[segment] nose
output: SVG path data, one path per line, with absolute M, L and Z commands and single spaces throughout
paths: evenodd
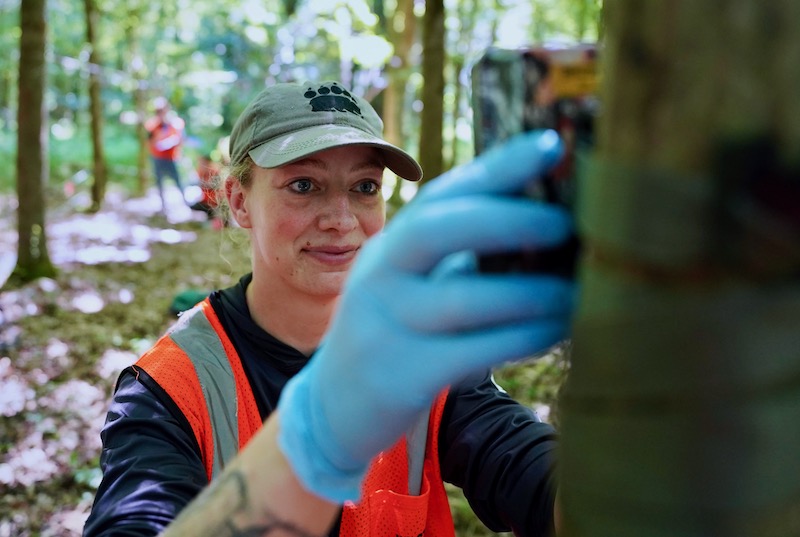
M 325 200 L 325 206 L 319 218 L 319 227 L 323 230 L 336 230 L 340 232 L 348 232 L 354 230 L 358 225 L 358 220 L 352 208 L 350 198 L 348 192 L 335 192 Z

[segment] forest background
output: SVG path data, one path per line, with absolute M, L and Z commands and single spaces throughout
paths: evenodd
M 186 122 L 188 136 L 181 168 L 188 180 L 198 155 L 208 153 L 220 159 L 220 142 L 247 101 L 265 84 L 280 81 L 337 79 L 372 101 L 384 118 L 387 138 L 417 154 L 429 178 L 473 156 L 468 69 L 488 46 L 514 47 L 532 43 L 596 41 L 600 32 L 600 0 L 347 1 L 182 0 L 158 3 L 137 0 L 0 0 L 0 83 L 0 156 L 7 164 L 0 173 L 0 377 L 0 536 L 79 535 L 99 479 L 99 433 L 116 376 L 175 319 L 170 310 L 175 295 L 229 285 L 248 268 L 246 240 L 235 228 L 219 232 L 180 204 L 173 205 L 168 220 L 159 217 L 141 121 L 152 112 L 152 99 L 163 95 Z M 568 366 L 562 357 L 552 356 L 534 363 L 505 369 L 497 375 L 510 393 L 558 421 L 554 398 Z M 25 86 L 38 64 L 24 61 L 21 18 L 24 9 L 43 12 L 41 84 L 44 114 L 33 130 L 46 133 L 42 147 L 17 141 L 30 124 L 26 99 L 39 90 Z M 491 535 L 475 518 L 457 490 L 450 490 L 459 535 Z M 25 222 L 40 233 L 26 233 L 25 247 L 49 267 L 17 272 L 18 227 Z M 398 184 L 386 187 L 390 214 L 413 196 L 415 189 Z M 33 174 L 25 165 L 39 161 L 42 167 Z

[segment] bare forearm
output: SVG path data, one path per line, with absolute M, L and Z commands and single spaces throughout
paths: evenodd
M 301 486 L 277 445 L 278 416 L 276 411 L 267 421 L 264 427 L 240 455 L 232 465 L 186 508 L 161 537 L 187 536 L 202 537 L 266 536 L 273 537 L 314 537 L 326 535 L 339 510 L 337 506 L 310 493 Z

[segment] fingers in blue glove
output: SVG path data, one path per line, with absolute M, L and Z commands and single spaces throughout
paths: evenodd
M 500 198 L 480 195 L 456 199 L 428 202 L 415 207 L 412 217 L 399 220 L 385 234 L 381 246 L 385 251 L 386 261 L 399 269 L 419 273 L 429 273 L 446 255 L 463 250 L 470 250 L 481 254 L 524 249 L 529 250 L 543 249 L 554 246 L 566 240 L 573 228 L 571 217 L 564 208 L 520 198 Z M 413 255 L 408 254 L 413 244 Z
M 452 199 L 455 197 L 486 193 L 508 193 L 521 192 L 532 181 L 539 179 L 561 159 L 564 151 L 563 144 L 555 130 L 543 130 L 523 133 L 516 136 L 504 144 L 494 147 L 469 163 L 449 171 L 425 186 L 412 202 L 429 201 L 442 198 Z
M 429 300 L 430 290 L 411 284 L 397 291 L 403 295 L 405 307 L 386 307 L 387 314 L 393 316 L 392 322 L 423 334 L 436 332 L 442 334 L 479 330 L 506 323 L 540 322 L 548 320 L 565 322 L 571 314 L 575 297 L 575 287 L 572 282 L 552 276 L 533 277 L 509 274 L 485 276 L 479 275 L 460 275 L 444 278 L 437 282 L 436 302 Z M 418 308 L 408 308 L 408 304 L 419 304 Z M 386 300 L 392 301 L 387 295 Z

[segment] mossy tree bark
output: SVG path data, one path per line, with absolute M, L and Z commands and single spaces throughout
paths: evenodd
M 46 0 L 27 0 L 20 5 L 20 24 L 21 28 L 18 88 L 19 88 L 17 155 L 16 159 L 18 207 L 18 256 L 16 265 L 10 278 L 11 282 L 24 282 L 55 275 L 55 270 L 48 255 L 45 221 L 45 186 L 48 180 L 48 138 L 47 117 L 44 96 L 46 84 L 46 72 L 45 55 L 47 30 L 46 17 Z
M 92 200 L 91 211 L 98 211 L 101 207 L 104 200 L 107 186 L 107 169 L 104 152 L 103 135 L 103 110 L 101 94 L 101 60 L 97 45 L 97 22 L 99 15 L 96 5 L 95 0 L 84 0 L 87 42 L 90 49 L 89 62 L 89 88 L 92 144 L 93 150 L 93 181 L 91 191 Z
M 136 136 L 138 141 L 137 166 L 137 188 L 136 193 L 141 196 L 145 195 L 147 188 L 150 183 L 150 161 L 148 147 L 148 134 L 145 128 L 144 123 L 148 113 L 147 109 L 146 72 L 145 62 L 142 51 L 140 29 L 142 22 L 145 18 L 145 8 L 141 2 L 128 2 L 125 30 L 126 41 L 129 48 L 128 52 L 133 78 L 136 84 L 133 94 L 134 105 L 138 121 L 136 125 Z
M 408 80 L 412 71 L 411 58 L 411 50 L 415 40 L 417 24 L 413 0 L 399 0 L 394 10 L 385 17 L 385 32 L 394 48 L 394 53 L 386 70 L 387 76 L 389 80 L 384 92 L 382 115 L 384 123 L 384 136 L 386 140 L 400 147 L 406 147 L 406 131 L 404 119 L 406 112 L 406 98 L 408 91 Z M 395 185 L 387 204 L 387 215 L 391 217 L 404 203 L 400 192 L 404 181 L 398 180 Z
M 445 23 L 445 9 L 443 0 L 427 0 L 425 8 L 425 14 L 423 20 L 423 53 L 422 68 L 423 84 L 422 97 L 423 109 L 421 115 L 419 161 L 424 173 L 423 181 L 430 180 L 443 172 L 443 121 L 444 107 Z
M 562 395 L 561 501 L 566 536 L 696 536 L 760 537 L 800 535 L 800 420 L 800 352 L 796 346 L 800 313 L 800 98 L 800 35 L 796 30 L 800 4 L 793 0 L 762 2 L 739 0 L 649 2 L 617 0 L 605 4 L 604 111 L 598 137 L 598 164 L 582 183 L 580 217 L 587 247 L 582 272 L 582 297 L 575 325 L 571 373 Z

